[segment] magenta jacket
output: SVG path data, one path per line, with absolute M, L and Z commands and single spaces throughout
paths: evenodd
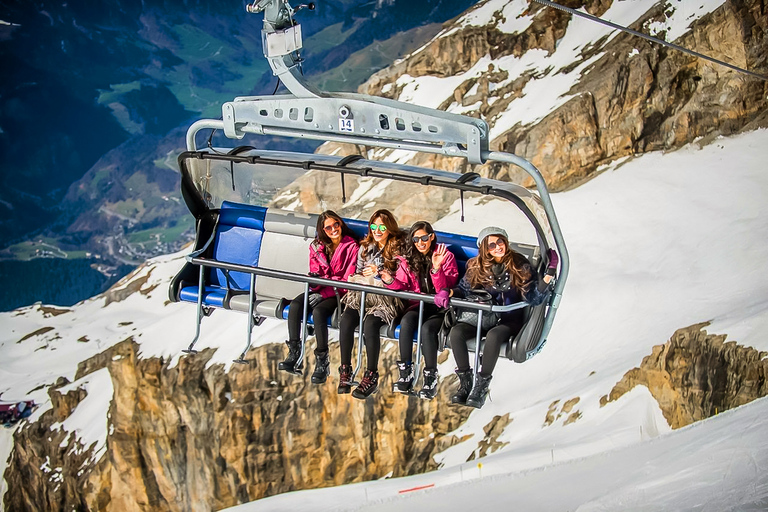
M 340 281 L 346 281 L 350 275 L 354 274 L 358 248 L 358 244 L 351 236 L 344 236 L 332 256 L 329 263 L 322 244 L 314 240 L 310 246 L 309 271 L 319 277 L 329 279 Z M 320 293 L 324 299 L 332 297 L 335 293 L 333 287 L 325 286 L 319 286 L 312 290 Z M 340 294 L 346 293 L 346 289 L 338 289 Z
M 445 288 L 450 289 L 456 286 L 459 278 L 458 268 L 455 257 L 450 251 L 446 251 L 446 256 L 439 270 L 435 273 L 430 272 L 429 274 L 436 291 L 439 291 Z M 386 287 L 395 290 L 401 290 L 412 291 L 417 293 L 421 292 L 419 281 L 419 276 L 412 270 L 403 256 L 397 256 L 400 262 L 392 283 Z M 410 302 L 417 304 L 414 300 Z

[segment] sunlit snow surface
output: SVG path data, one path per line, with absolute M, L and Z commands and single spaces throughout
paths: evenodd
M 768 257 L 768 212 L 764 206 L 768 185 L 765 163 L 768 153 L 768 130 L 717 141 L 701 149 L 694 144 L 672 153 L 650 153 L 604 173 L 576 190 L 552 197 L 567 241 L 573 267 L 555 326 L 543 351 L 521 366 L 502 359 L 496 369 L 489 403 L 453 434 L 472 437 L 437 456 L 445 468 L 430 474 L 277 496 L 231 510 L 288 510 L 298 506 L 315 510 L 476 510 L 503 503 L 520 510 L 759 510 L 768 509 L 768 400 L 764 399 L 672 433 L 647 388 L 637 387 L 614 403 L 599 408 L 599 401 L 630 367 L 637 366 L 655 345 L 664 343 L 679 328 L 703 321 L 714 321 L 708 331 L 762 350 L 768 350 L 768 282 L 764 262 Z M 483 436 L 483 427 L 495 416 L 509 412 L 513 420 L 497 441 L 510 443 L 503 450 L 478 462 L 465 462 Z M 581 419 L 564 426 L 565 414 L 548 427 L 543 424 L 551 402 L 577 398 Z M 504 208 L 497 203 L 469 209 L 467 221 L 497 222 Z M 455 214 L 437 224 L 447 231 L 460 222 Z M 450 358 L 439 370 L 444 375 L 453 370 Z
M 309 510 L 320 512 L 350 510 L 383 511 L 426 510 L 491 510 L 611 512 L 616 511 L 762 511 L 768 509 L 768 443 L 765 438 L 765 418 L 768 413 L 768 399 L 764 398 L 742 407 L 657 438 L 564 462 L 560 460 L 557 445 L 552 448 L 552 459 L 545 464 L 525 471 L 515 471 L 521 450 L 511 449 L 483 459 L 481 465 L 474 463 L 413 477 L 286 494 L 227 509 L 231 512 Z
M 108 425 L 105 417 L 100 421 L 94 421 L 94 418 L 98 418 L 108 409 L 113 397 L 113 386 L 108 368 L 102 368 L 87 375 L 78 380 L 59 389 L 58 393 L 65 394 L 71 390 L 84 389 L 87 395 L 76 407 L 70 415 L 61 423 L 54 423 L 50 428 L 54 430 L 62 429 L 76 436 L 79 442 L 75 446 L 74 450 L 93 449 L 93 461 L 99 460 L 106 447 L 107 431 Z M 61 447 L 65 447 L 68 443 L 68 438 L 62 441 Z
M 708 331 L 768 351 L 768 279 L 763 262 L 768 260 L 768 213 L 763 203 L 768 194 L 768 131 L 761 130 L 712 143 L 702 149 L 695 144 L 671 153 L 650 153 L 609 169 L 576 190 L 552 196 L 569 250 L 572 269 L 554 328 L 542 352 L 523 365 L 501 360 L 495 372 L 490 401 L 453 434 L 473 437 L 438 455 L 445 469 L 433 474 L 339 489 L 349 506 L 367 506 L 362 494 L 381 500 L 404 488 L 470 478 L 477 465 L 465 462 L 484 436 L 483 428 L 494 416 L 509 413 L 513 420 L 497 441 L 510 443 L 498 453 L 483 459 L 482 475 L 513 473 L 515 478 L 531 478 L 544 467 L 582 459 L 601 461 L 607 451 L 652 453 L 667 435 L 670 430 L 646 388 L 639 388 L 601 409 L 598 402 L 629 369 L 638 365 L 654 346 L 666 342 L 676 329 L 704 321 L 714 321 Z M 32 422 L 49 407 L 47 387 L 61 375 L 73 382 L 78 362 L 132 336 L 144 357 L 163 356 L 175 362 L 194 335 L 194 305 L 167 302 L 167 284 L 184 262 L 181 253 L 151 260 L 132 280 L 146 279 L 140 291 L 105 307 L 105 297 L 87 300 L 54 317 L 38 305 L 0 314 L 0 388 L 3 400 L 31 398 L 42 405 L 31 418 Z M 57 427 L 73 431 L 83 447 L 94 445 L 101 454 L 107 431 L 107 405 L 111 390 L 104 369 L 68 386 L 85 386 L 89 396 Z M 229 365 L 245 346 L 246 315 L 219 310 L 205 320 L 198 348 L 216 348 L 211 364 Z M 508 207 L 496 200 L 480 205 L 466 204 L 466 221 L 479 228 L 490 222 L 506 227 L 514 239 L 518 228 L 506 222 Z M 674 475 L 682 488 L 721 472 L 723 452 L 710 450 L 700 465 Z M 543 426 L 550 403 L 576 398 L 580 420 L 564 426 L 565 414 L 549 426 Z M 254 331 L 254 344 L 281 342 L 287 332 L 284 323 L 270 319 Z M 764 450 L 768 437 L 749 441 L 761 478 L 741 481 L 757 491 L 765 484 Z M 670 437 L 684 440 L 691 452 L 708 443 L 710 423 Z M 460 224 L 458 202 L 436 227 L 449 231 Z M 746 476 L 745 454 L 733 452 L 731 473 Z M 667 485 L 668 480 L 651 481 L 656 463 L 651 459 L 645 486 Z M 738 423 L 740 415 L 756 409 L 741 408 L 724 417 Z M 600 495 L 608 503 L 630 497 L 618 489 L 618 496 Z M 445 376 L 453 370 L 451 357 L 439 370 Z M 9 431 L 3 431 L 2 446 L 10 444 Z M 45 327 L 53 327 L 50 331 L 20 339 Z M 304 493 L 279 499 L 311 499 Z M 747 416 L 743 428 L 748 429 L 753 416 Z M 566 480 L 551 485 L 568 486 Z

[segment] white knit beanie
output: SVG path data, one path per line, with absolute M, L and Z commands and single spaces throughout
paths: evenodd
M 507 232 L 503 229 L 498 227 L 492 226 L 488 226 L 490 227 L 483 228 L 478 235 L 477 240 L 477 247 L 479 248 L 483 239 L 490 235 L 500 235 L 508 240 Z

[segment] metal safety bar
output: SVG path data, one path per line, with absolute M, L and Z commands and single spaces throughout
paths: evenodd
M 357 353 L 356 365 L 351 378 L 351 384 L 360 384 L 354 379 L 362 365 L 362 355 L 364 343 L 364 330 L 365 308 L 365 304 L 367 292 L 362 289 L 361 294 L 359 314 L 358 350 Z
M 247 342 L 246 347 L 238 358 L 233 361 L 241 364 L 247 364 L 245 356 L 251 345 L 253 322 L 253 317 L 254 303 L 252 295 L 249 299 L 248 319 L 249 318 L 247 329 Z M 255 285 L 255 274 L 250 274 L 250 289 L 254 289 Z M 202 296 L 202 290 L 199 288 L 199 297 Z
M 198 257 L 188 259 L 190 263 L 200 266 L 200 275 L 198 299 L 198 326 L 195 338 L 185 353 L 195 353 L 193 347 L 197 341 L 200 333 L 201 309 L 203 286 L 202 276 L 204 267 L 208 267 L 247 273 L 251 274 L 251 289 L 249 295 L 248 336 L 246 347 L 238 362 L 243 362 L 245 354 L 251 345 L 251 333 L 253 326 L 253 308 L 255 279 L 257 275 L 296 282 L 301 282 L 305 284 L 305 305 L 302 328 L 303 334 L 302 359 L 306 343 L 307 323 L 307 293 L 309 285 L 321 285 L 335 287 L 341 286 L 339 281 L 285 271 L 224 262 Z M 348 290 L 361 291 L 360 317 L 357 362 L 353 375 L 353 380 L 362 365 L 363 329 L 365 295 L 368 293 L 396 297 L 406 300 L 415 300 L 420 302 L 419 324 L 417 329 L 418 357 L 420 357 L 420 337 L 424 303 L 434 303 L 434 295 L 424 294 L 406 291 L 398 291 L 350 282 L 344 282 L 343 287 Z M 521 301 L 513 304 L 502 306 L 472 302 L 457 298 L 451 298 L 451 305 L 479 310 L 479 319 L 484 311 L 501 313 L 524 308 L 529 304 Z M 480 337 L 477 338 L 477 348 L 479 352 Z
M 204 266 L 201 265 L 199 271 L 198 297 L 197 300 L 197 315 L 196 332 L 194 337 L 187 349 L 181 350 L 186 353 L 196 353 L 193 347 L 198 341 L 201 331 L 201 323 L 203 314 L 202 303 L 204 284 Z
M 417 351 L 416 357 L 413 363 L 414 378 L 413 378 L 411 386 L 411 390 L 414 390 L 419 379 L 419 371 L 422 348 L 421 333 L 422 324 L 423 320 L 424 308 L 424 302 L 419 300 L 419 316 L 418 320 L 416 337 Z
M 476 331 L 476 339 L 475 352 L 474 365 L 473 380 L 473 384 L 472 388 L 474 389 L 477 381 L 477 377 L 479 372 L 479 367 L 481 356 L 480 352 L 481 350 L 481 331 L 483 310 L 479 310 L 478 315 Z
M 302 373 L 303 364 L 305 353 L 305 349 L 308 332 L 307 331 L 308 309 L 309 283 L 305 283 L 304 289 L 302 323 L 302 341 L 299 359 L 297 361 L 294 365 L 294 369 L 298 370 L 299 373 Z M 249 293 L 251 303 L 254 298 L 253 290 L 256 289 L 252 286 Z M 255 273 L 250 275 L 255 276 Z
M 351 282 L 343 282 L 281 270 L 258 267 L 254 267 L 238 264 L 223 262 L 206 258 L 193 258 L 190 262 L 196 265 L 247 273 L 252 273 L 256 275 L 297 282 L 308 283 L 315 286 L 320 285 L 334 287 L 342 287 L 347 290 L 351 290 L 401 298 L 402 299 L 434 303 L 434 295 L 425 294 L 407 291 L 399 291 Z M 474 302 L 451 297 L 451 305 L 481 310 L 488 312 L 504 313 L 528 306 L 526 302 L 518 302 L 513 304 L 502 306 Z

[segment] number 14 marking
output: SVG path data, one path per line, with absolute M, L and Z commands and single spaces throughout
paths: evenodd
M 339 118 L 339 130 L 343 132 L 354 132 L 354 121 L 351 119 L 347 119 Z

